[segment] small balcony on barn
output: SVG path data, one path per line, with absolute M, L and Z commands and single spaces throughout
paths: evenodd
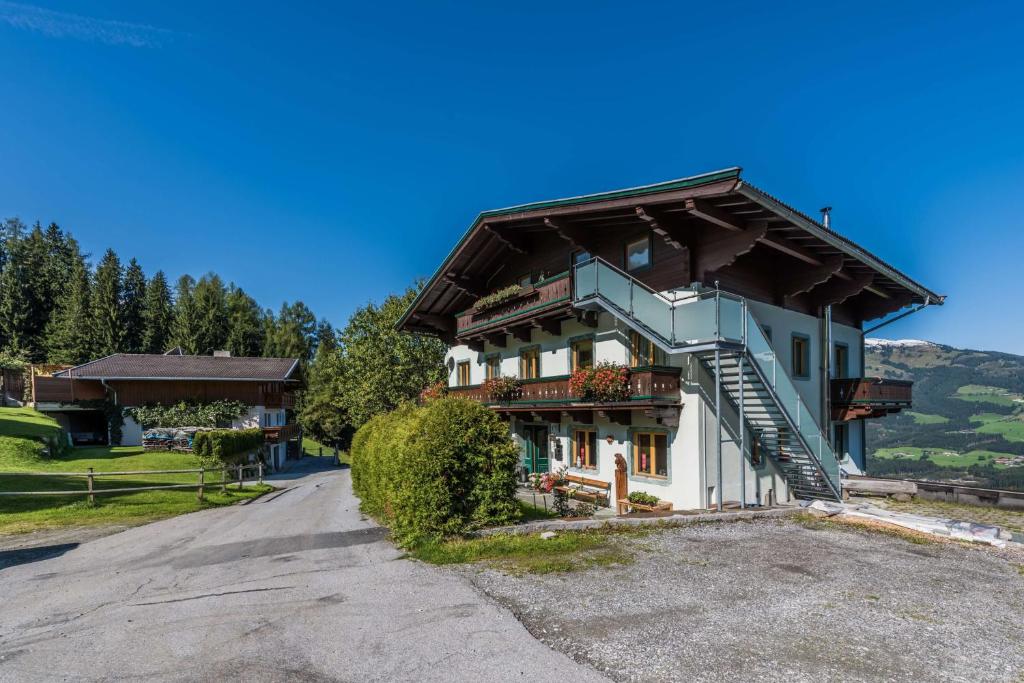
M 506 344 L 506 335 L 511 335 L 520 340 L 529 341 L 532 328 L 538 328 L 553 334 L 560 334 L 560 321 L 572 315 L 571 299 L 572 289 L 570 273 L 566 272 L 528 285 L 516 285 L 480 298 L 474 307 L 456 314 L 455 338 L 481 350 L 484 340 L 503 348 Z
M 912 402 L 912 382 L 874 377 L 835 379 L 831 380 L 831 395 L 832 419 L 836 421 L 846 421 L 881 417 L 911 408 Z
M 677 426 L 680 400 L 680 368 L 668 367 L 652 367 L 631 369 L 629 380 L 631 395 L 630 400 L 614 402 L 585 402 L 572 394 L 568 376 L 544 377 L 532 380 L 521 380 L 521 387 L 514 399 L 496 402 L 482 385 L 448 387 L 450 395 L 463 397 L 483 403 L 506 418 L 517 414 L 557 422 L 564 415 L 575 421 L 590 423 L 597 417 L 621 424 L 631 424 L 633 412 L 639 410 L 669 426 Z
M 302 433 L 300 425 L 296 423 L 290 423 L 285 425 L 264 427 L 262 428 L 265 442 L 271 444 L 287 442 L 301 437 Z

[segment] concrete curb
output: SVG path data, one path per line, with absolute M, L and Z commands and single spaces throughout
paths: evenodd
M 498 534 L 511 534 L 520 535 L 548 531 L 576 531 L 614 527 L 669 526 L 680 526 L 699 523 L 740 521 L 769 518 L 782 518 L 804 511 L 801 507 L 780 507 L 760 510 L 740 511 L 716 513 L 678 514 L 662 517 L 618 517 L 600 520 L 576 520 L 572 521 L 542 520 L 519 525 L 484 529 L 468 534 L 473 537 L 483 537 Z

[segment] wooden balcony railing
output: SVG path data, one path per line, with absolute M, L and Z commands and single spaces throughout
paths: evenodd
M 32 386 L 32 398 L 34 402 L 46 402 L 69 403 L 88 400 L 100 400 L 104 398 L 106 393 L 101 383 L 95 380 L 79 380 L 61 377 L 53 377 L 41 375 L 35 375 L 31 378 Z
M 680 399 L 680 369 L 669 367 L 633 369 L 630 374 L 630 381 L 632 397 L 629 401 L 613 404 L 584 403 L 572 394 L 569 388 L 569 376 L 546 377 L 534 380 L 523 380 L 519 394 L 515 399 L 505 402 L 495 402 L 481 385 L 448 388 L 450 395 L 461 396 L 500 408 L 565 407 L 643 407 L 655 404 L 669 404 L 678 403 Z
M 297 438 L 301 435 L 301 429 L 298 424 L 292 423 L 279 426 L 263 427 L 264 438 L 266 443 L 282 443 Z
M 571 294 L 571 280 L 568 273 L 564 273 L 525 288 L 521 293 L 503 304 L 481 311 L 472 308 L 457 315 L 456 324 L 456 336 L 461 338 L 481 334 L 497 327 L 503 327 L 520 323 L 535 316 L 540 315 L 569 302 Z
M 879 417 L 911 408 L 912 402 L 912 382 L 871 377 L 855 378 L 833 379 L 831 383 L 832 420 L 843 421 Z

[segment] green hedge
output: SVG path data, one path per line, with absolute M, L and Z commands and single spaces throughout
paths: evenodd
M 223 463 L 230 464 L 240 460 L 245 456 L 260 449 L 265 441 L 262 429 L 254 428 L 239 430 L 217 430 L 197 432 L 194 436 L 192 444 L 193 452 L 211 464 Z
M 507 425 L 488 409 L 475 402 L 459 398 L 441 398 L 419 407 L 407 404 L 393 412 L 375 417 L 357 431 L 351 447 L 353 489 L 361 499 L 363 510 L 389 526 L 397 543 L 405 548 L 427 540 L 463 533 L 478 527 L 515 523 L 521 516 L 515 493 L 518 450 L 510 437 Z

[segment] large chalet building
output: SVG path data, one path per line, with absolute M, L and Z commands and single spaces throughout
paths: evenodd
M 485 402 L 507 419 L 527 470 L 538 473 L 568 466 L 571 474 L 611 483 L 625 469 L 627 489 L 648 492 L 680 509 L 769 504 L 800 498 L 839 498 L 843 473 L 865 470 L 865 420 L 910 407 L 911 384 L 864 377 L 864 333 L 874 321 L 899 316 L 945 299 L 831 229 L 826 210 L 820 223 L 743 180 L 739 167 L 647 186 L 482 212 L 399 321 L 400 330 L 437 335 L 448 343 L 449 392 Z M 629 366 L 630 398 L 608 403 L 585 402 L 571 392 L 569 380 L 574 371 L 606 361 Z M 483 385 L 487 378 L 518 377 L 519 392 L 496 401 Z

